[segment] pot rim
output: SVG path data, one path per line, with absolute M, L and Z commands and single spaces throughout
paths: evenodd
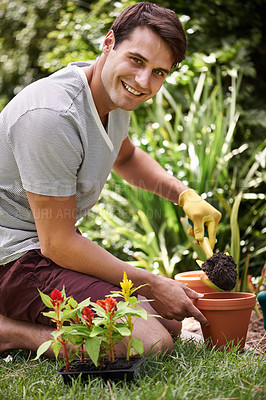
M 193 280 L 191 281 L 197 280 L 201 280 L 201 277 L 208 279 L 208 278 L 204 271 L 200 270 L 196 270 L 194 271 L 190 271 L 179 273 L 175 275 L 175 280 L 182 281 Z
M 212 293 L 205 293 L 203 298 L 195 299 L 194 303 L 197 308 L 201 310 L 234 310 L 252 308 L 256 305 L 256 295 L 252 293 L 242 292 L 214 292 Z

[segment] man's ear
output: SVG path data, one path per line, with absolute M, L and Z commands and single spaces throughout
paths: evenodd
M 115 38 L 113 30 L 110 30 L 106 36 L 105 37 L 103 42 L 102 51 L 106 54 L 110 52 L 114 46 L 115 42 Z

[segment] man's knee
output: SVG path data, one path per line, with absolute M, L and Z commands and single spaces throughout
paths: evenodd
M 141 339 L 142 343 L 143 343 L 145 355 L 149 353 L 149 352 L 159 354 L 161 351 L 170 353 L 173 349 L 173 339 L 168 331 L 156 318 L 152 317 L 145 321 L 141 320 L 136 321 L 133 332 L 133 335 Z
M 172 337 L 166 329 L 163 329 L 161 333 L 158 338 L 153 338 L 153 343 L 151 343 L 151 345 L 148 351 L 149 353 L 149 351 L 153 353 L 160 354 L 158 353 L 164 352 L 171 353 L 173 349 L 174 346 Z

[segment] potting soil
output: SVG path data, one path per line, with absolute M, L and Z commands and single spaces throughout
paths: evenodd
M 135 359 L 133 358 L 128 361 L 124 358 L 118 358 L 113 362 L 112 362 L 107 359 L 103 359 L 101 363 L 98 367 L 95 366 L 90 359 L 85 359 L 84 363 L 77 359 L 72 360 L 70 364 L 70 372 L 94 371 L 97 370 L 101 371 L 106 370 L 111 370 L 128 369 L 132 367 L 136 361 L 136 357 Z
M 227 255 L 222 252 L 218 252 L 211 257 L 206 260 L 202 265 L 202 269 L 206 274 L 212 283 L 213 282 L 216 286 L 226 291 L 230 291 L 235 287 L 237 278 L 236 264 L 232 256 Z

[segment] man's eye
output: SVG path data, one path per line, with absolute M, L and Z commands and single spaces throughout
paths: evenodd
M 164 76 L 162 71 L 160 70 L 154 70 L 155 75 L 163 77 Z
M 140 64 L 141 62 L 141 60 L 137 58 L 133 57 L 132 59 L 135 63 Z

